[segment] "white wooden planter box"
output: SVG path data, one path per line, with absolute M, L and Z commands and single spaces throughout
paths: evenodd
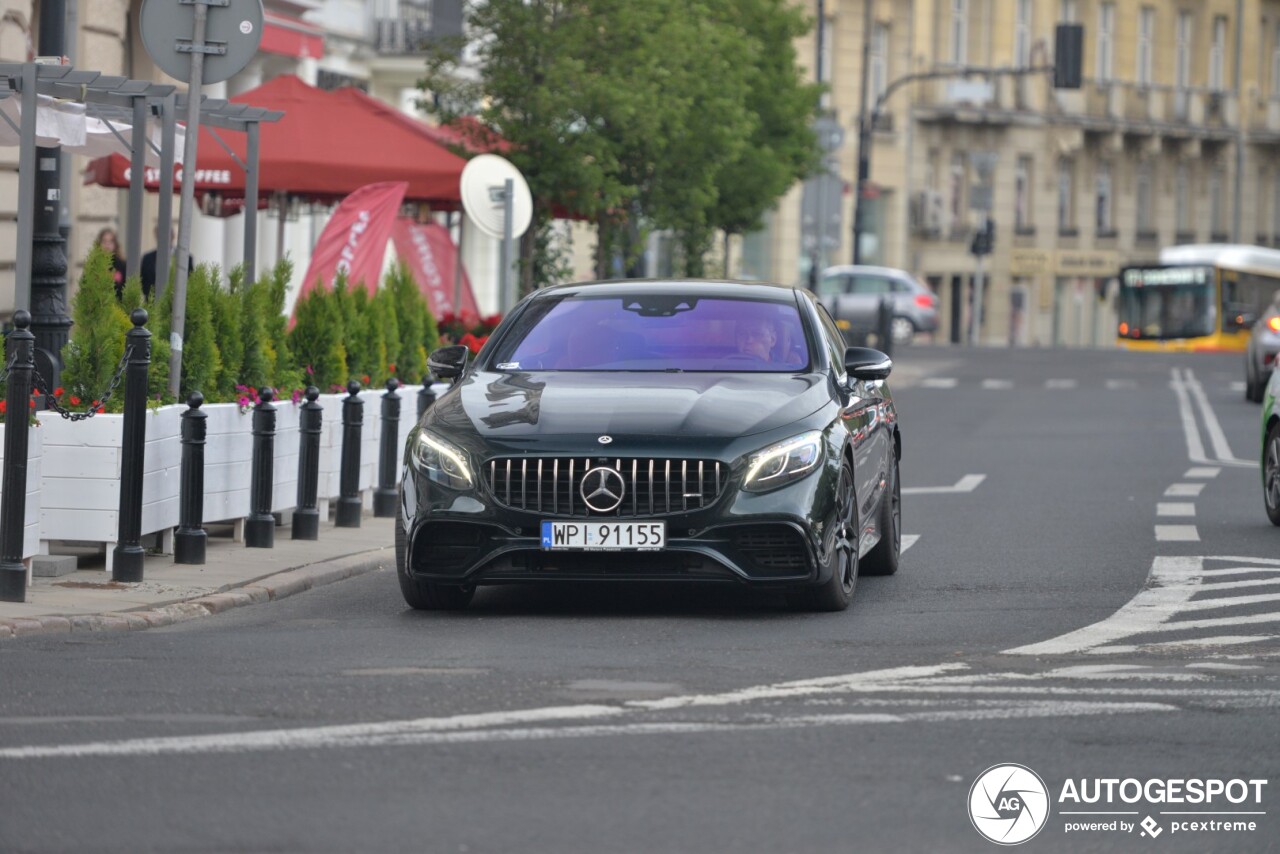
M 22 556 L 24 560 L 40 553 L 40 520 L 42 500 L 42 461 L 45 431 L 38 425 L 29 428 L 28 437 L 28 455 L 24 515 L 24 526 Z M 5 424 L 0 424 L 0 465 L 3 465 Z
M 238 403 L 221 403 L 202 406 L 207 415 L 204 480 L 205 488 L 203 522 L 215 522 L 241 519 L 249 515 L 251 508 L 253 426 L 253 411 L 240 412 Z M 300 407 L 287 399 L 273 403 L 276 409 L 276 433 L 274 438 L 272 512 L 290 511 L 296 504 Z
M 107 570 L 111 568 L 113 548 L 117 540 L 120 482 L 122 459 L 123 414 L 102 414 L 80 422 L 70 422 L 53 413 L 46 412 L 39 415 L 47 459 L 43 461 L 40 537 L 43 551 L 51 541 L 102 542 L 107 554 Z M 181 412 L 187 408 L 181 404 L 147 410 L 141 535 L 170 530 L 178 524 L 181 451 L 180 440 Z

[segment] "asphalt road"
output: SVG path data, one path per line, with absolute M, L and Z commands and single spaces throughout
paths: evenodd
M 792 614 L 778 594 L 717 586 L 482 588 L 469 612 L 452 615 L 407 612 L 390 569 L 288 599 L 150 632 L 21 640 L 0 646 L 0 851 L 380 851 L 696 852 L 994 851 L 970 817 L 970 789 L 989 766 L 1019 762 L 1043 778 L 1051 812 L 1032 794 L 979 822 L 990 832 L 1020 834 L 1029 821 L 1042 827 L 1027 851 L 1280 851 L 1280 723 L 1280 532 L 1265 520 L 1258 473 L 1259 407 L 1244 402 L 1238 356 L 910 348 L 900 352 L 895 388 L 904 434 L 904 532 L 914 539 L 897 577 L 861 579 L 853 608 L 838 615 Z M 1075 804 L 1059 799 L 1065 783 L 1098 778 L 1268 780 L 1248 802 Z M 1255 831 L 1177 830 L 1174 821 L 1255 821 Z M 1069 822 L 1138 822 L 1152 818 L 1155 838 L 1139 827 L 1066 832 Z

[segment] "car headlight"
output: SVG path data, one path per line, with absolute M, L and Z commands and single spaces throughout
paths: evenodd
M 821 461 L 823 437 L 821 431 L 810 431 L 766 448 L 752 455 L 743 486 L 744 491 L 764 492 L 793 482 L 803 477 L 815 469 Z
M 465 452 L 455 445 L 425 430 L 418 433 L 413 448 L 413 459 L 420 469 L 431 479 L 455 489 L 469 489 L 474 487 L 474 480 Z

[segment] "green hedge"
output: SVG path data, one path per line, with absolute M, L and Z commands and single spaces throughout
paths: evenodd
M 332 290 L 317 288 L 298 301 L 292 330 L 283 309 L 293 265 L 286 259 L 257 281 L 245 282 L 239 267 L 230 273 L 226 287 L 217 266 L 197 265 L 188 280 L 180 401 L 198 389 L 208 402 L 240 402 L 255 399 L 254 389 L 270 386 L 284 399 L 313 384 L 325 392 L 343 388 L 351 378 L 366 386 L 383 384 L 393 375 L 408 385 L 421 382 L 427 375 L 426 357 L 439 343 L 436 322 L 411 275 L 402 267 L 393 268 L 374 297 L 340 279 Z M 85 410 L 96 403 L 108 386 L 123 354 L 125 335 L 130 328 L 129 311 L 140 306 L 148 309 L 153 344 L 148 393 L 154 403 L 174 403 L 167 392 L 173 290 L 167 287 L 157 299 L 144 303 L 139 282 L 130 280 L 120 301 L 115 296 L 110 256 L 95 248 L 89 254 L 72 308 L 73 326 L 64 354 L 62 405 Z M 120 412 L 123 407 L 122 387 L 105 405 L 105 411 Z

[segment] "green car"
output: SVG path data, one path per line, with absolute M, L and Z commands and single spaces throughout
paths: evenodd
M 1263 437 L 1262 468 L 1265 507 L 1268 516 L 1273 524 L 1280 526 L 1280 409 L 1277 405 L 1277 400 L 1280 396 L 1280 371 L 1274 371 L 1266 388 L 1263 399 L 1262 433 Z

